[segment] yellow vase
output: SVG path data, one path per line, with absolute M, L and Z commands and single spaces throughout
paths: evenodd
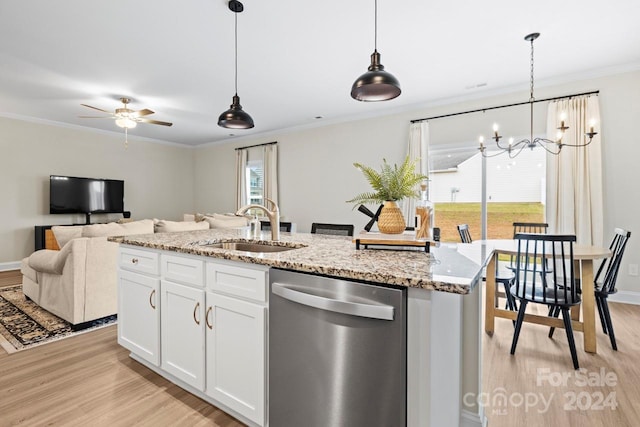
M 378 228 L 381 233 L 390 234 L 399 234 L 403 233 L 406 227 L 406 223 L 401 210 L 395 201 L 386 201 L 382 209 L 378 218 Z

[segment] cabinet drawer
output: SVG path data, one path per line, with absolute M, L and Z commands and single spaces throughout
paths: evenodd
M 207 263 L 206 268 L 206 273 L 207 289 L 262 302 L 266 302 L 267 298 L 267 269 L 258 269 L 225 264 L 211 263 Z
M 156 252 L 142 250 L 125 247 L 120 247 L 119 256 L 119 264 L 121 268 L 128 270 L 157 276 L 159 273 L 159 254 Z
M 204 262 L 201 260 L 190 258 L 163 254 L 161 257 L 161 270 L 163 278 L 176 282 L 201 287 L 204 285 Z

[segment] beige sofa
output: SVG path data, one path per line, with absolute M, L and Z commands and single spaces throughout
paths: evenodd
M 22 260 L 21 269 L 23 276 L 23 291 L 25 295 L 40 306 L 74 325 L 78 325 L 117 313 L 117 278 L 116 274 L 117 244 L 107 241 L 108 236 L 154 233 L 154 225 L 152 220 L 142 220 L 123 224 L 112 223 L 81 226 L 57 226 L 51 228 L 61 250 L 41 250 Z
M 52 231 L 61 249 L 59 251 L 46 249 L 37 251 L 22 260 L 21 269 L 23 277 L 23 291 L 26 296 L 46 310 L 78 327 L 88 322 L 117 313 L 117 244 L 106 240 L 111 236 L 138 234 L 148 234 L 156 232 L 175 232 L 205 229 L 216 226 L 207 221 L 186 221 L 180 222 L 148 219 L 123 223 L 96 224 L 81 226 L 52 226 Z M 231 218 L 227 217 L 221 227 L 234 227 L 246 225 L 245 219 Z

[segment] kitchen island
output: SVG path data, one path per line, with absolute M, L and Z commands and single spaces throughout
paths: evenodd
M 229 274 L 229 269 L 246 268 L 246 275 L 268 282 L 269 268 L 275 268 L 327 277 L 407 289 L 407 337 L 407 388 L 407 426 L 481 425 L 480 408 L 464 395 L 478 395 L 480 390 L 480 300 L 478 287 L 483 266 L 489 254 L 482 247 L 470 248 L 453 244 L 440 244 L 432 247 L 430 254 L 422 251 L 356 250 L 351 238 L 306 234 L 283 233 L 279 242 L 271 242 L 265 233 L 259 240 L 249 239 L 245 230 L 229 229 L 147 235 L 134 235 L 109 239 L 120 243 L 119 327 L 127 324 L 127 315 L 123 319 L 122 307 L 127 307 L 127 275 L 158 264 L 154 278 L 156 285 L 149 284 L 149 305 L 155 309 L 160 301 L 161 308 L 152 314 L 158 318 L 170 300 L 156 301 L 154 293 L 162 286 L 170 288 L 192 276 L 204 288 L 219 275 L 239 277 L 237 273 Z M 240 300 L 252 301 L 256 319 L 263 319 L 262 324 L 252 332 L 265 342 L 255 350 L 264 354 L 253 362 L 261 366 L 264 393 L 255 398 L 263 404 L 251 405 L 248 413 L 224 401 L 229 392 L 225 391 L 220 399 L 206 392 L 209 388 L 209 365 L 186 379 L 202 376 L 194 385 L 181 378 L 184 368 L 169 372 L 161 367 L 167 365 L 171 371 L 176 365 L 160 359 L 171 357 L 172 350 L 163 346 L 151 359 L 141 356 L 145 349 L 133 346 L 132 357 L 202 398 L 211 402 L 251 425 L 268 425 L 266 373 L 268 369 L 266 332 L 267 328 L 268 290 L 260 289 L 256 295 L 240 294 Z M 286 250 L 278 252 L 250 252 L 221 248 L 218 242 L 248 242 Z M 204 297 L 195 295 L 192 320 L 198 325 L 203 322 L 202 343 L 204 348 L 204 327 L 211 328 L 208 307 L 205 311 Z M 237 291 L 231 286 L 215 289 L 214 283 L 212 295 L 219 291 L 225 298 Z M 165 336 L 157 331 L 158 342 Z

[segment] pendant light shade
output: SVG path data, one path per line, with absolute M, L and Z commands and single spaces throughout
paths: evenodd
M 254 122 L 250 115 L 243 110 L 241 105 L 239 96 L 237 94 L 237 29 L 237 14 L 243 11 L 243 4 L 237 0 L 230 0 L 228 4 L 229 9 L 235 14 L 235 94 L 232 99 L 232 103 L 229 109 L 220 115 L 218 121 L 218 125 L 224 128 L 235 129 L 249 129 L 254 127 Z
M 385 71 L 383 66 L 380 62 L 380 55 L 377 50 L 377 0 L 375 0 L 375 20 L 374 51 L 371 56 L 371 62 L 367 72 L 363 74 L 353 83 L 351 91 L 351 97 L 360 101 L 370 102 L 390 100 L 395 98 L 401 94 L 400 82 L 391 74 Z
M 351 94 L 352 98 L 361 101 L 381 101 L 393 99 L 400 95 L 401 91 L 399 81 L 391 74 L 385 71 L 383 66 L 380 62 L 380 55 L 376 50 L 371 56 L 371 64 L 368 68 L 368 71 L 360 76 L 352 85 Z
M 242 106 L 240 104 L 240 99 L 237 94 L 233 96 L 233 102 L 229 109 L 220 115 L 218 121 L 218 125 L 225 128 L 236 129 L 246 129 L 253 128 L 254 124 L 253 120 L 249 114 L 242 110 Z

